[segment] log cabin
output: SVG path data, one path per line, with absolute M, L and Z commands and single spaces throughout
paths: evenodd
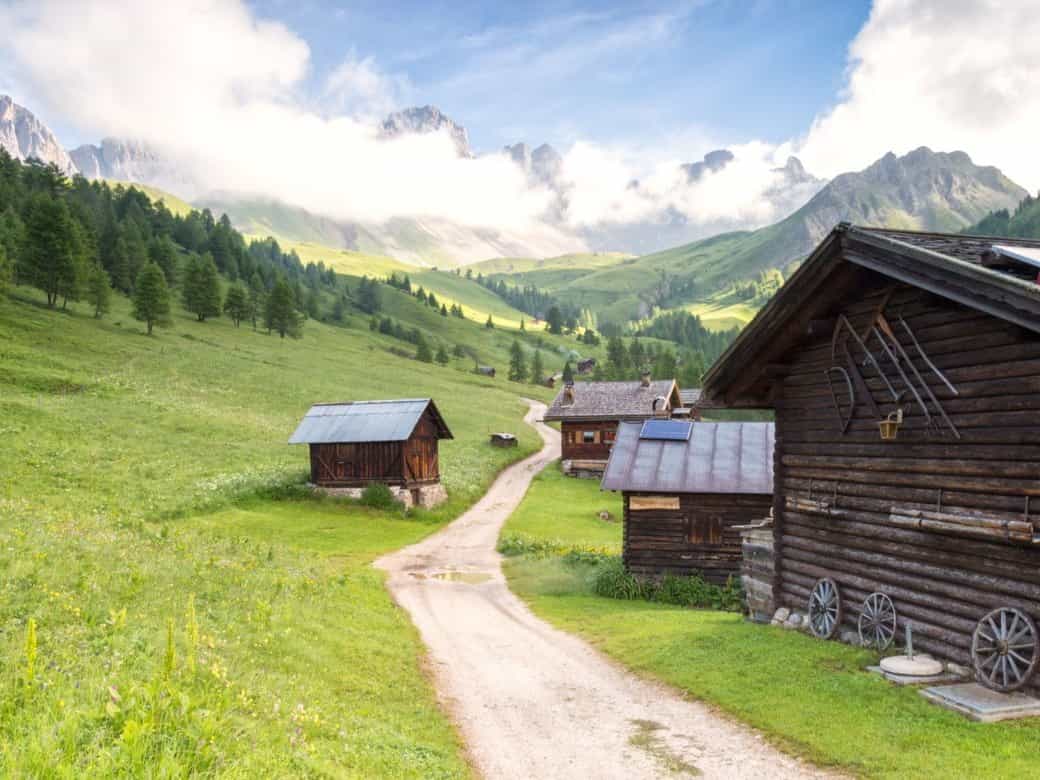
M 358 489 L 372 483 L 381 483 L 409 493 L 414 503 L 429 505 L 429 496 L 439 496 L 442 490 L 431 488 L 440 484 L 439 457 L 439 440 L 454 438 L 433 401 L 427 398 L 314 404 L 309 410 L 289 440 L 289 444 L 308 444 L 310 452 L 310 482 L 319 487 L 329 489 Z
M 700 575 L 708 582 L 723 584 L 731 577 L 739 575 L 742 561 L 740 526 L 767 518 L 771 509 L 774 432 L 773 423 L 743 422 L 703 422 L 652 420 L 641 423 L 621 422 L 600 487 L 623 493 L 623 560 L 626 570 L 639 577 L 656 578 L 666 574 Z
M 980 683 L 999 690 L 1040 689 L 1034 674 L 1038 657 L 1035 620 L 1040 619 L 1040 292 L 1037 282 L 1040 242 L 865 228 L 842 223 L 829 234 L 705 375 L 704 395 L 731 408 L 775 409 L 776 426 L 773 511 L 774 599 L 777 606 L 809 611 L 812 633 L 825 637 L 864 630 L 866 639 L 882 647 L 912 624 L 914 646 L 944 660 L 971 667 Z
M 618 424 L 622 421 L 639 421 L 654 417 L 670 417 L 673 409 L 681 407 L 678 386 L 674 379 L 653 380 L 648 372 L 639 381 L 581 382 L 566 385 L 556 397 L 544 416 L 544 421 L 560 421 L 562 438 L 561 450 L 562 466 L 565 473 L 576 476 L 601 478 L 613 443 Z

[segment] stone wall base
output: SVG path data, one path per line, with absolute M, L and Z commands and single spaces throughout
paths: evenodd
M 601 480 L 606 467 L 606 461 L 572 460 L 568 459 L 561 462 L 561 468 L 563 473 L 567 476 L 584 479 L 590 479 Z
M 417 506 L 424 508 L 433 508 L 445 502 L 448 497 L 446 490 L 440 482 L 412 488 L 393 486 L 389 488 L 395 499 L 407 509 Z M 363 493 L 364 487 L 326 487 L 311 484 L 311 489 L 331 497 L 359 499 Z

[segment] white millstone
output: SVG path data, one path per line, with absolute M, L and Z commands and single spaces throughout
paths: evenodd
M 786 621 L 790 614 L 790 610 L 785 607 L 781 607 L 776 610 L 773 617 L 773 621 L 782 622 Z
M 944 670 L 943 664 L 929 655 L 917 654 L 910 659 L 904 654 L 883 658 L 880 662 L 881 669 L 886 672 L 903 676 L 914 676 L 927 677 L 942 674 Z

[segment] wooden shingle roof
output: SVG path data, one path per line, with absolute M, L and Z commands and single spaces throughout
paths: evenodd
M 671 408 L 680 406 L 678 386 L 674 379 L 651 381 L 646 387 L 640 381 L 592 382 L 576 382 L 573 386 L 573 401 L 568 401 L 568 387 L 562 388 L 543 418 L 549 421 L 643 419 L 654 415 L 654 400 L 664 397 Z

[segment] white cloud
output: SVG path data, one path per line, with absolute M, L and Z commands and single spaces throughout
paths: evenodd
M 902 154 L 923 144 L 941 151 L 965 150 L 976 163 L 995 165 L 1029 189 L 1040 188 L 1040 157 L 1037 153 L 1037 139 L 1040 134 L 1040 51 L 1040 10 L 1033 0 L 876 0 L 869 20 L 851 44 L 848 85 L 837 106 L 815 120 L 799 151 L 809 169 L 828 175 L 861 168 L 890 151 Z
M 376 118 L 380 118 L 405 104 L 413 91 L 407 79 L 382 72 L 372 57 L 359 58 L 353 51 L 326 77 L 322 97 L 329 112 Z

